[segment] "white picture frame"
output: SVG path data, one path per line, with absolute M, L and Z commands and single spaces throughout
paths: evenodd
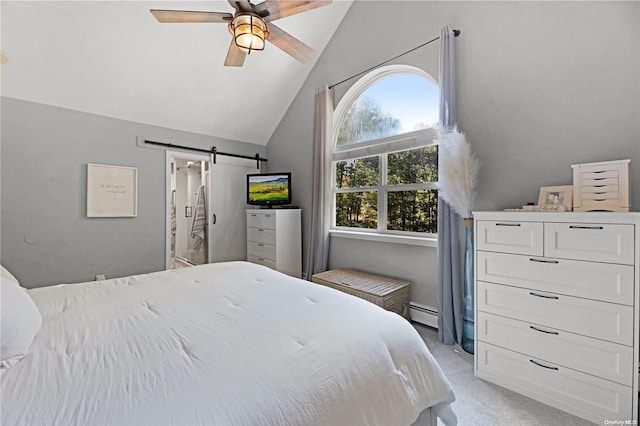
M 571 211 L 573 207 L 573 185 L 567 185 L 565 186 L 557 186 L 541 187 L 539 195 L 538 206 L 538 211 L 556 211 L 560 212 L 565 211 Z
M 87 163 L 87 217 L 137 217 L 137 168 L 131 167 Z

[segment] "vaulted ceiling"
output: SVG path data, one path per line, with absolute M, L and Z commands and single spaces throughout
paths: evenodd
M 335 0 L 332 4 L 275 21 L 277 25 L 315 50 L 317 56 L 303 65 L 268 42 L 264 51 L 251 53 L 241 68 L 223 66 L 231 38 L 226 24 L 217 23 L 161 24 L 150 14 L 149 9 L 175 9 L 234 13 L 227 1 L 188 2 L 178 1 L 4 1 L 0 3 L 1 25 L 1 46 L 8 59 L 1 69 L 1 95 L 5 96 L 148 124 L 265 145 L 351 5 L 351 0 Z

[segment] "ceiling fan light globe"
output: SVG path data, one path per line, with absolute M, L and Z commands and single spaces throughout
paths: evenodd
M 246 34 L 238 37 L 235 40 L 236 45 L 241 49 L 249 53 L 255 50 L 263 50 L 265 45 L 263 40 L 257 37 L 250 35 Z
M 235 44 L 241 49 L 249 53 L 255 50 L 263 50 L 265 46 L 265 41 L 269 35 L 266 23 L 258 15 L 251 13 L 243 13 L 235 16 L 233 20 L 229 24 L 229 30 L 233 36 Z

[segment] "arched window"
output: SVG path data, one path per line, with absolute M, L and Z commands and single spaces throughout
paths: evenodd
M 336 108 L 334 127 L 332 161 L 333 229 L 351 229 L 379 233 L 394 233 L 417 236 L 431 236 L 437 233 L 437 214 L 438 146 L 434 143 L 435 135 L 433 127 L 437 124 L 439 113 L 439 87 L 430 75 L 416 68 L 407 66 L 390 66 L 375 70 L 362 78 L 347 92 Z

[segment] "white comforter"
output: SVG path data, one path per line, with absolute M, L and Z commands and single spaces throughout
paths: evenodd
M 454 398 L 448 383 L 415 329 L 405 320 L 370 303 L 326 287 L 291 278 L 261 266 L 243 262 L 231 262 L 96 282 L 40 288 L 29 291 L 43 315 L 43 325 L 27 356 L 1 376 L 1 425 L 278 425 L 410 425 L 424 408 L 433 406 L 445 413 Z

